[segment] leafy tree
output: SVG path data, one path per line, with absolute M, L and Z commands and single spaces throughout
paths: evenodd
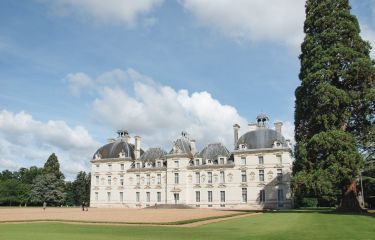
M 74 193 L 75 204 L 78 205 L 79 205 L 83 202 L 84 202 L 88 203 L 90 200 L 90 186 L 91 176 L 90 174 L 86 174 L 86 172 L 82 171 L 80 171 L 76 177 L 75 181 L 73 183 L 74 191 L 75 195 Z
M 42 174 L 43 172 L 43 168 L 39 168 L 35 166 L 33 166 L 28 169 L 26 168 L 20 168 L 19 171 L 19 178 L 22 183 L 28 184 L 32 184 L 34 180 L 37 176 Z
M 342 209 L 355 210 L 359 206 L 356 197 L 356 180 L 363 165 L 363 161 L 360 152 L 373 152 L 374 128 L 375 92 L 374 88 L 375 72 L 374 63 L 369 56 L 371 47 L 368 42 L 362 40 L 359 34 L 360 30 L 356 17 L 350 14 L 349 0 L 306 0 L 306 18 L 304 27 L 305 37 L 301 47 L 302 51 L 300 57 L 301 65 L 300 76 L 301 84 L 296 90 L 295 129 L 295 137 L 296 141 L 295 154 L 296 160 L 293 167 L 294 175 L 292 186 L 295 192 L 296 204 L 301 203 L 304 197 L 321 197 L 332 202 L 337 199 Z
M 47 160 L 44 166 L 43 173 L 46 174 L 51 174 L 55 175 L 57 179 L 63 179 L 65 178 L 63 174 L 60 170 L 60 165 L 57 156 L 56 157 L 55 153 L 52 153 Z
M 20 204 L 27 203 L 29 198 L 29 185 L 21 183 L 19 180 L 13 178 L 0 181 L 0 203 L 5 203 L 10 206 L 17 204 Z
M 59 179 L 52 173 L 48 173 L 46 174 L 40 175 L 36 177 L 32 186 L 30 194 L 30 198 L 31 202 L 38 204 L 45 202 L 49 203 L 47 204 L 58 205 L 63 204 L 66 196 L 64 186 L 63 180 Z

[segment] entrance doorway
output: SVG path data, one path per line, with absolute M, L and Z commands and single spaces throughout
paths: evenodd
M 175 204 L 178 204 L 179 202 L 179 193 L 174 193 L 174 198 Z

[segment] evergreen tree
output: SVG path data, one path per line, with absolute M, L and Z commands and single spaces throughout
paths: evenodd
M 57 156 L 54 154 L 56 153 L 52 153 L 47 160 L 44 166 L 43 174 L 51 174 L 55 175 L 57 179 L 63 179 L 65 178 L 63 174 L 60 170 L 60 165 Z
M 47 174 L 40 175 L 36 177 L 32 186 L 30 194 L 30 198 L 31 202 L 38 204 L 45 202 L 52 205 L 59 205 L 64 203 L 66 195 L 64 187 L 64 183 L 63 180 L 57 178 L 54 174 L 49 173 Z
M 374 87 L 375 73 L 374 63 L 369 56 L 371 48 L 369 43 L 361 39 L 358 21 L 350 12 L 349 0 L 306 0 L 306 18 L 304 28 L 305 38 L 301 48 L 302 52 L 300 56 L 301 65 L 300 76 L 301 84 L 296 90 L 295 129 L 295 156 L 296 160 L 293 167 L 294 175 L 292 182 L 297 204 L 301 202 L 303 197 L 321 197 L 332 202 L 333 199 L 337 199 L 343 209 L 358 209 L 359 205 L 356 196 L 356 180 L 363 165 L 363 160 L 360 152 L 373 152 L 374 131 L 375 95 Z
M 86 174 L 86 172 L 82 171 L 78 173 L 74 182 L 73 182 L 75 205 L 79 205 L 83 202 L 89 203 L 90 199 L 90 188 L 91 176 L 90 174 Z

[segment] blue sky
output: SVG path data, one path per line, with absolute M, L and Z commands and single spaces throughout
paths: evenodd
M 299 45 L 303 39 L 304 1 L 300 0 L 231 0 L 144 0 L 140 1 L 124 0 L 34 0 L 2 0 L 0 4 L 0 101 L 0 169 L 16 169 L 21 166 L 42 165 L 51 152 L 57 152 L 64 172 L 70 177 L 80 170 L 88 170 L 90 158 L 97 147 L 104 144 L 107 138 L 116 136 L 114 131 L 119 128 L 127 129 L 133 135 L 141 135 L 143 147 L 161 146 L 167 149 L 182 130 L 188 131 L 201 147 L 210 142 L 222 142 L 232 149 L 232 124 L 240 123 L 242 133 L 246 132 L 247 123 L 252 121 L 259 112 L 267 112 L 272 122 L 278 120 L 284 121 L 284 134 L 291 139 L 293 135 L 294 90 L 299 83 L 298 77 L 299 65 Z M 375 44 L 375 0 L 352 0 L 353 13 L 357 15 L 361 25 L 363 37 Z

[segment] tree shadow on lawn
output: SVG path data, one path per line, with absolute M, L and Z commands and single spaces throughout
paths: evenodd
M 337 209 L 333 208 L 303 208 L 299 209 L 286 209 L 274 210 L 270 209 L 256 210 L 229 210 L 232 211 L 240 212 L 253 213 L 273 213 L 277 214 L 288 213 L 299 214 L 304 213 L 302 214 L 311 213 L 327 214 L 344 215 L 353 215 L 364 216 L 375 217 L 375 212 L 360 213 L 358 212 L 347 212 L 337 211 Z

